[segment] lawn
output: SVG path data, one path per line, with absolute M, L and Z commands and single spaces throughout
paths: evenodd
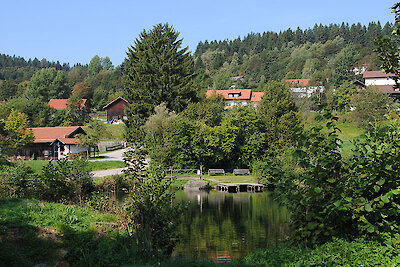
M 345 159 L 351 156 L 352 152 L 351 150 L 353 146 L 352 147 L 351 141 L 362 136 L 366 131 L 365 129 L 358 126 L 354 123 L 348 122 L 343 122 L 339 123 L 336 123 L 336 127 L 341 130 L 338 133 L 338 138 L 343 141 L 342 142 L 342 155 Z M 315 123 L 308 123 L 306 129 L 309 129 L 319 124 L 320 123 L 313 122 Z M 324 128 L 323 131 L 324 132 L 328 133 L 328 129 Z M 324 123 L 321 124 L 324 125 Z
M 124 133 L 125 129 L 124 128 L 124 124 L 105 124 L 108 134 L 108 138 L 105 140 L 103 141 L 120 141 L 124 140 Z
M 73 266 L 97 266 L 126 265 L 130 262 L 133 266 L 134 262 L 128 257 L 134 258 L 134 253 L 128 253 L 131 247 L 127 246 L 129 240 L 124 231 L 118 230 L 118 216 L 93 211 L 88 209 L 75 206 L 21 199 L 0 199 L 0 245 L 0 266 L 35 266 L 40 263 L 54 266 L 59 260 L 66 260 Z
M 89 167 L 92 171 L 103 170 L 119 168 L 121 168 L 125 167 L 125 163 L 121 161 L 89 161 L 88 163 Z M 47 162 L 49 161 L 41 161 L 34 160 L 30 161 L 25 161 L 26 164 L 31 167 L 34 172 L 37 173 L 42 169 L 42 167 L 49 163 Z
M 210 184 L 210 186 L 214 187 L 219 183 L 257 183 L 257 181 L 254 176 L 250 175 L 232 175 L 228 173 L 227 175 L 204 175 L 202 176 L 202 180 L 207 180 Z M 192 178 L 176 178 L 173 182 L 171 186 L 173 188 L 175 188 L 182 189 L 184 185 L 185 185 L 187 181 L 191 180 L 200 179 L 195 177 L 194 177 Z

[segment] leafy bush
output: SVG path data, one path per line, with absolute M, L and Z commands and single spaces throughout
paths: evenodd
M 276 186 L 281 184 L 288 180 L 292 180 L 296 178 L 301 172 L 298 165 L 297 161 L 293 155 L 294 151 L 294 147 L 288 147 L 281 151 L 280 155 L 272 156 L 259 160 L 254 161 L 252 165 L 252 172 L 256 179 L 260 183 Z
M 21 162 L 16 162 L 18 163 L 13 163 L 3 167 L 0 172 L 0 197 L 30 197 L 35 189 L 34 188 L 34 178 L 33 171 L 27 166 Z
M 164 179 L 164 174 L 162 170 L 158 169 L 150 169 L 143 173 L 145 149 L 136 147 L 136 148 L 125 153 L 125 160 L 128 164 L 128 168 L 125 172 L 126 178 L 132 182 L 132 189 L 128 198 L 125 204 L 126 210 L 125 219 L 127 227 L 133 238 L 137 238 L 140 243 L 141 252 L 140 253 L 143 257 L 150 258 L 171 254 L 176 241 L 175 228 L 177 224 L 177 219 L 180 212 L 179 206 L 172 206 L 171 202 L 174 197 L 174 193 L 167 190 L 172 182 L 171 179 Z
M 336 118 L 328 112 L 323 115 L 328 121 L 327 126 L 330 131 L 326 136 L 319 127 L 312 128 L 304 140 L 303 149 L 299 149 L 297 153 L 304 171 L 298 181 L 287 179 L 282 183 L 283 193 L 287 195 L 292 213 L 291 223 L 293 231 L 292 240 L 296 242 L 304 242 L 311 246 L 325 242 L 332 237 L 344 237 L 352 239 L 364 235 L 372 235 L 381 239 L 390 244 L 400 243 L 399 226 L 397 222 L 400 212 L 400 167 L 398 163 L 400 159 L 400 124 L 395 121 L 384 130 L 377 126 L 362 140 L 354 143 L 353 155 L 348 159 L 343 159 L 340 150 L 341 142 L 338 138 L 338 130 L 333 122 Z
M 361 239 L 351 242 L 340 239 L 336 239 L 325 244 L 317 247 L 313 250 L 300 247 L 294 247 L 274 249 L 267 250 L 263 249 L 252 253 L 243 259 L 242 266 L 398 266 L 400 263 L 400 247 L 390 247 L 371 241 L 365 241 Z
M 252 172 L 255 177 L 259 183 L 272 185 L 276 185 L 283 177 L 284 173 L 283 172 L 280 164 L 276 161 L 272 159 L 268 158 L 267 159 L 254 161 L 252 165 Z
M 89 169 L 87 160 L 81 159 L 70 160 L 64 159 L 63 160 L 53 161 L 49 161 L 49 163 L 43 167 L 41 172 L 38 176 L 37 183 L 38 184 L 37 197 L 44 200 L 57 202 L 64 201 L 72 201 L 76 203 L 80 203 L 83 197 L 92 191 L 93 191 L 92 176 Z
M 364 139 L 354 143 L 353 155 L 348 162 L 347 173 L 349 177 L 345 192 L 345 198 L 335 203 L 336 207 L 345 210 L 351 211 L 353 218 L 357 223 L 359 232 L 374 234 L 391 233 L 394 240 L 392 240 L 386 236 L 384 238 L 385 242 L 393 242 L 400 243 L 400 237 L 399 233 L 400 227 L 398 220 L 400 213 L 400 128 L 399 121 L 395 120 L 389 125 L 383 127 L 378 125 L 374 127 L 370 133 L 366 134 Z

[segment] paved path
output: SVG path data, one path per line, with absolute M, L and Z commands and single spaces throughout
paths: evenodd
M 117 151 L 112 151 L 108 153 L 102 154 L 103 158 L 92 160 L 90 161 L 123 161 L 123 156 L 124 152 L 131 148 L 124 148 L 126 149 L 115 150 Z M 102 170 L 96 171 L 92 171 L 93 177 L 102 177 L 114 175 L 118 175 L 123 173 L 122 170 L 126 168 L 117 168 L 115 169 Z M 150 161 L 150 158 L 145 158 L 145 162 L 147 166 Z
M 103 177 L 107 176 L 116 175 L 122 174 L 122 170 L 125 168 L 117 168 L 115 169 L 102 170 L 96 171 L 92 171 L 93 177 Z
M 113 151 L 111 151 L 107 153 L 101 155 L 102 157 L 103 158 L 96 159 L 92 161 L 123 161 L 123 154 L 130 148 L 124 148 L 126 149 L 121 149 Z

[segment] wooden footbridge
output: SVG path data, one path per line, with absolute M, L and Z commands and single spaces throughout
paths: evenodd
M 221 183 L 217 185 L 217 187 L 218 191 L 223 192 L 231 193 L 248 192 L 263 192 L 264 190 L 264 185 L 262 184 L 248 183 Z

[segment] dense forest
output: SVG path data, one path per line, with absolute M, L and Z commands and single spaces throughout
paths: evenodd
M 374 40 L 379 36 L 390 36 L 393 25 L 387 22 L 383 27 L 379 22 L 372 22 L 367 25 L 355 24 L 351 25 L 347 24 L 316 25 L 312 28 L 303 30 L 299 28 L 295 30 L 290 29 L 280 32 L 251 33 L 242 39 L 200 42 L 192 56 L 194 79 L 199 94 L 208 88 L 223 89 L 232 87 L 232 77 L 242 75 L 246 78 L 236 82 L 236 88 L 250 88 L 261 90 L 267 81 L 280 81 L 287 78 L 311 78 L 311 84 L 329 81 L 331 88 L 338 87 L 345 82 L 360 78 L 360 74 L 353 70 L 365 68 L 372 70 L 379 68 L 380 63 L 374 52 L 375 47 Z M 21 57 L 0 54 L 0 100 L 7 102 L 0 107 L 0 116 L 4 119 L 10 114 L 12 109 L 20 111 L 28 115 L 31 126 L 66 125 L 77 123 L 69 114 L 57 114 L 46 107 L 48 99 L 78 97 L 90 99 L 93 110 L 100 111 L 104 105 L 116 97 L 124 95 L 122 81 L 123 65 L 114 67 L 109 57 L 94 56 L 87 65 L 76 64 L 72 68 L 68 63 L 50 62 L 45 59 L 40 60 L 36 58 L 27 60 Z
M 270 32 L 258 33 L 251 33 L 242 39 L 200 42 L 194 54 L 196 81 L 199 88 L 210 88 L 221 89 L 229 87 L 231 82 L 230 77 L 241 75 L 247 76 L 239 87 L 257 88 L 259 83 L 271 80 L 279 81 L 285 78 L 307 78 L 317 82 L 329 78 L 335 86 L 354 78 L 354 73 L 350 71 L 355 68 L 365 66 L 369 69 L 378 69 L 379 63 L 374 53 L 375 46 L 373 41 L 379 36 L 389 36 L 392 31 L 392 24 L 387 23 L 383 26 L 378 22 L 372 22 L 367 26 L 359 24 L 361 23 L 351 25 L 347 24 L 316 25 L 311 29 L 302 30 L 298 28 L 294 31 L 290 29 L 279 33 Z

